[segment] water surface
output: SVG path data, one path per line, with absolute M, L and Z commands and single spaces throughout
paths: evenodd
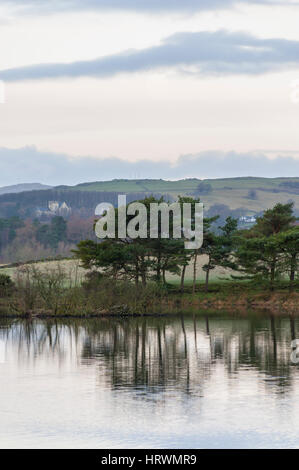
M 255 315 L 242 318 L 211 315 L 207 317 L 197 316 L 151 318 L 57 321 L 37 321 L 31 322 L 0 320 L 0 448 L 7 448 L 171 448 L 256 448 L 299 447 L 299 366 L 293 365 L 290 359 L 291 341 L 299 330 L 298 319 Z

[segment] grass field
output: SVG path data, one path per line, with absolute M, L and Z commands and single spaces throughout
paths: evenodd
M 59 266 L 65 272 L 68 278 L 80 285 L 84 279 L 87 272 L 84 268 L 80 267 L 80 262 L 75 259 L 65 259 L 58 261 L 49 261 L 32 263 L 36 268 L 42 271 L 47 271 L 57 269 Z M 228 279 L 233 271 L 219 267 L 211 271 L 210 277 L 211 281 L 224 281 Z M 206 255 L 198 256 L 197 265 L 197 282 L 200 283 L 204 282 L 205 274 L 201 267 L 207 262 Z M 0 270 L 0 274 L 7 274 L 13 279 L 14 279 L 19 268 L 15 267 L 5 268 L 4 266 Z M 185 281 L 187 285 L 193 281 L 193 265 L 187 266 L 185 277 Z M 166 276 L 166 280 L 171 284 L 178 284 L 180 281 L 180 277 L 169 273 Z
M 193 195 L 197 188 L 198 184 L 202 181 L 211 185 L 212 191 L 207 194 L 200 195 L 201 200 L 207 209 L 215 204 L 226 204 L 231 210 L 243 208 L 248 215 L 274 206 L 278 202 L 285 203 L 293 199 L 296 208 L 299 212 L 299 192 L 298 188 L 288 188 L 282 185 L 285 183 L 295 183 L 299 185 L 299 178 L 266 178 L 244 177 L 242 178 L 234 178 L 203 180 L 195 179 L 187 179 L 175 181 L 159 180 L 118 180 L 93 182 L 81 184 L 71 187 L 64 187 L 70 190 L 78 191 L 98 191 L 100 192 L 111 191 L 125 194 L 145 192 L 148 194 L 154 193 L 158 193 L 172 196 L 176 199 L 178 195 L 184 196 L 189 195 Z M 255 190 L 256 194 L 256 199 L 248 199 L 248 190 Z
M 288 182 L 299 183 L 299 178 L 268 178 L 246 177 L 241 177 L 239 178 L 233 178 L 211 179 L 202 180 L 195 178 L 176 180 L 136 179 L 125 180 L 119 179 L 108 181 L 98 181 L 80 184 L 75 186 L 69 186 L 66 188 L 70 189 L 86 191 L 118 191 L 123 190 L 129 192 L 137 192 L 141 188 L 147 191 L 159 191 L 163 192 L 170 191 L 184 191 L 195 190 L 200 181 L 203 181 L 212 185 L 213 190 L 217 190 L 226 188 L 237 189 L 248 189 L 261 188 L 268 190 L 281 189 L 281 183 Z
M 53 270 L 60 268 L 65 272 L 67 278 L 73 283 L 81 284 L 84 279 L 86 274 L 86 270 L 80 267 L 80 261 L 73 259 L 63 259 L 65 260 L 46 261 L 42 261 L 34 263 L 27 264 L 27 266 L 35 266 L 38 270 L 47 272 Z M 19 269 L 22 269 L 22 265 L 18 267 L 12 267 L 4 268 L 6 267 L 0 269 L 0 274 L 5 274 L 9 275 L 13 279 L 15 279 Z
M 205 205 L 208 208 L 215 204 L 224 204 L 230 207 L 232 210 L 240 208 L 244 208 L 248 214 L 259 212 L 266 209 L 271 208 L 277 203 L 281 203 L 285 204 L 291 200 L 295 202 L 295 208 L 299 208 L 299 195 L 289 193 L 285 192 L 275 193 L 257 190 L 256 191 L 256 199 L 252 200 L 247 197 L 248 193 L 248 189 L 241 189 L 229 190 L 224 189 L 213 191 L 211 194 L 202 196 L 201 200 Z

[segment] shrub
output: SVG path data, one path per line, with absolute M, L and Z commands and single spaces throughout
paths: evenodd
M 2 296 L 10 294 L 14 284 L 10 277 L 10 276 L 4 274 L 0 274 L 0 295 Z

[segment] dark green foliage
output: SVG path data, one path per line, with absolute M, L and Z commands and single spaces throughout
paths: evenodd
M 216 233 L 210 230 L 211 225 L 215 220 L 215 218 L 207 219 L 205 220 L 204 231 L 204 239 L 203 246 L 200 253 L 208 255 L 208 262 L 203 267 L 203 269 L 206 273 L 206 280 L 205 287 L 207 292 L 208 288 L 210 271 L 214 269 L 218 266 L 234 269 L 236 268 L 236 264 L 233 259 L 232 256 L 234 244 L 234 236 L 236 232 L 238 223 L 236 219 L 228 217 L 223 227 L 219 226 L 219 234 Z
M 8 244 L 13 241 L 16 235 L 16 230 L 21 227 L 23 226 L 23 221 L 17 217 L 12 217 L 8 219 L 0 219 L 0 250 Z
M 279 203 L 275 205 L 273 209 L 269 209 L 264 212 L 263 216 L 258 218 L 256 224 L 254 228 L 254 233 L 261 234 L 267 236 L 281 232 L 290 229 L 296 220 L 296 218 L 293 213 L 294 202 L 289 202 L 291 203 L 283 204 Z
M 275 280 L 280 277 L 288 274 L 290 278 L 290 288 L 294 283 L 298 270 L 299 234 L 299 228 L 294 226 L 296 219 L 293 214 L 293 203 L 278 204 L 272 209 L 267 210 L 262 217 L 258 218 L 256 225 L 251 230 L 239 232 L 239 236 L 237 240 L 237 247 L 235 253 L 236 259 L 239 265 L 239 270 L 243 271 L 246 275 L 250 275 L 255 278 L 266 279 L 269 281 L 271 289 L 274 289 Z
M 232 210 L 227 205 L 223 204 L 213 204 L 205 213 L 206 218 L 210 218 L 218 216 L 217 221 L 217 223 L 212 223 L 211 227 L 214 232 L 218 232 L 219 231 L 218 226 L 220 225 L 224 225 L 227 218 L 230 217 L 237 219 L 241 217 L 242 216 L 246 215 L 246 211 L 242 208 L 240 208 Z
M 168 272 L 179 274 L 188 263 L 191 255 L 188 251 L 184 250 L 184 243 L 183 239 L 176 239 L 172 237 L 168 239 L 161 238 L 161 221 L 159 218 L 158 238 L 150 238 L 150 204 L 155 203 L 164 203 L 164 198 L 156 199 L 153 195 L 137 202 L 141 202 L 148 208 L 147 238 L 125 239 L 110 239 L 97 243 L 90 240 L 79 242 L 78 249 L 74 251 L 75 255 L 82 261 L 82 265 L 87 268 L 100 268 L 105 275 L 114 279 L 125 279 L 134 280 L 136 286 L 141 282 L 144 287 L 151 278 L 159 284 L 166 284 L 165 275 Z M 188 202 L 196 202 L 191 198 L 179 198 L 179 203 Z M 127 219 L 127 224 L 135 217 L 128 214 Z M 172 212 L 170 215 L 170 228 L 172 225 Z
M 4 274 L 0 274 L 0 296 L 4 296 L 9 294 L 10 293 L 12 289 L 14 284 L 10 277 L 10 276 Z
M 83 191 L 62 187 L 58 189 L 42 190 L 28 191 L 21 193 L 4 194 L 0 196 L 0 217 L 10 217 L 14 215 L 27 218 L 35 218 L 37 208 L 48 208 L 48 201 L 57 201 L 61 203 L 65 202 L 72 210 L 72 214 L 77 214 L 81 217 L 87 218 L 94 215 L 95 206 L 102 202 L 107 202 L 113 204 L 116 208 L 118 201 L 118 196 L 120 192 L 116 189 L 115 191 Z M 137 185 L 137 191 L 127 193 L 127 199 L 128 203 L 145 197 L 150 192 Z M 155 193 L 157 198 L 160 194 L 159 192 Z M 122 194 L 126 194 L 125 190 Z M 170 200 L 173 197 L 169 196 Z
M 293 207 L 292 203 L 284 204 L 278 204 L 272 209 L 267 210 L 250 230 L 244 230 L 237 232 L 237 220 L 228 216 L 223 224 L 214 229 L 218 216 L 204 218 L 204 239 L 202 247 L 198 250 L 185 250 L 184 245 L 184 238 L 175 239 L 170 232 L 170 238 L 162 239 L 160 225 L 157 239 L 150 238 L 148 225 L 148 238 L 126 239 L 112 239 L 96 243 L 90 240 L 80 242 L 75 253 L 85 268 L 91 269 L 95 268 L 101 270 L 102 275 L 108 278 L 127 280 L 134 280 L 136 286 L 140 283 L 145 286 L 149 280 L 153 280 L 158 284 L 166 285 L 166 272 L 181 275 L 181 292 L 183 292 L 186 267 L 193 261 L 194 270 L 193 291 L 195 293 L 196 273 L 196 264 L 198 255 L 203 254 L 207 256 L 207 261 L 203 268 L 206 273 L 205 288 L 208 292 L 210 272 L 217 267 L 229 268 L 240 272 L 254 280 L 258 279 L 267 281 L 273 289 L 276 280 L 288 274 L 290 278 L 290 284 L 294 285 L 298 269 L 297 263 L 298 259 L 299 229 L 294 226 L 295 218 L 292 211 Z M 163 199 L 156 200 L 153 196 L 140 201 L 149 208 L 151 203 L 155 202 L 162 203 Z M 199 201 L 189 197 L 179 197 L 178 201 L 182 207 L 183 203 L 194 203 Z M 190 224 L 194 227 L 194 205 Z M 134 217 L 128 216 L 127 223 Z M 170 215 L 170 226 L 172 226 L 172 220 Z
M 63 217 L 55 216 L 51 220 L 50 224 L 38 224 L 36 227 L 36 240 L 46 247 L 57 248 L 59 242 L 66 242 L 67 238 L 66 232 L 67 230 L 67 224 Z
M 297 226 L 285 232 L 280 233 L 277 237 L 277 243 L 279 247 L 282 256 L 281 269 L 282 272 L 288 272 L 290 280 L 290 286 L 293 290 L 296 275 L 298 268 L 299 246 L 299 227 Z

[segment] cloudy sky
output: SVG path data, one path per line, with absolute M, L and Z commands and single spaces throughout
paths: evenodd
M 84 0 L 3 0 L 0 5 L 0 77 L 5 87 L 5 103 L 0 104 L 0 185 L 37 181 L 48 184 L 74 184 L 85 181 L 118 178 L 153 177 L 158 178 L 252 176 L 299 176 L 299 150 L 298 135 L 299 113 L 299 0 Z

